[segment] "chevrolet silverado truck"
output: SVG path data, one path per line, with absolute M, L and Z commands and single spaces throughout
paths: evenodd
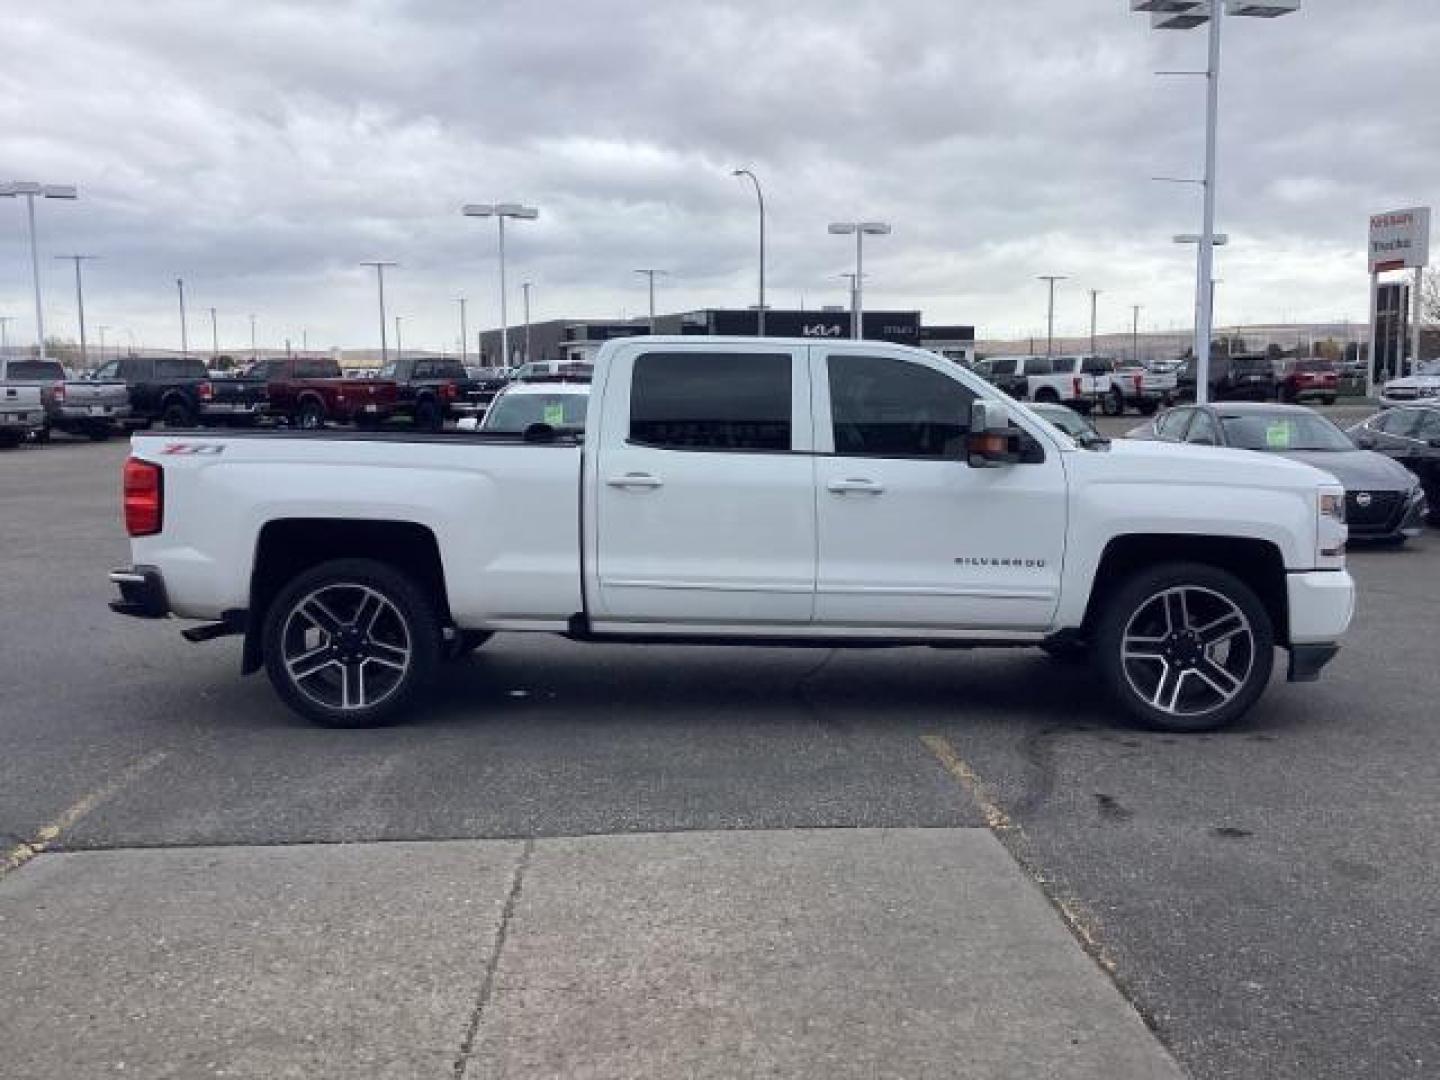
M 131 411 L 127 389 L 123 383 L 69 378 L 59 361 L 47 359 L 0 359 L 0 383 L 34 386 L 40 390 L 45 415 L 42 426 L 35 438 L 48 442 L 52 429 L 101 441 L 105 440 L 128 420 Z
M 387 721 L 415 702 L 444 660 L 463 655 L 497 631 L 552 633 L 587 642 L 843 646 L 1038 647 L 1058 658 L 1087 657 L 1121 709 L 1159 730 L 1205 731 L 1237 721 L 1267 688 L 1277 647 L 1288 650 L 1291 681 L 1312 681 L 1335 653 L 1352 616 L 1355 589 L 1345 565 L 1344 489 L 1313 466 L 1245 451 L 1115 441 L 1088 449 L 969 372 L 928 352 L 886 343 L 683 336 L 608 341 L 598 353 L 585 432 L 533 423 L 521 434 L 297 431 L 136 435 L 123 474 L 123 510 L 133 561 L 109 575 L 121 594 L 110 606 L 123 615 L 201 620 L 183 632 L 192 641 L 243 634 L 242 672 L 265 670 L 282 700 L 322 725 L 359 726 Z
M 12 449 L 43 428 L 45 415 L 40 390 L 37 386 L 21 385 L 0 385 L 0 448 Z
M 244 379 L 265 384 L 268 414 L 287 421 L 294 427 L 306 430 L 320 429 L 333 422 L 352 423 L 361 427 L 376 427 L 396 411 L 398 396 L 397 386 L 393 381 L 376 378 L 344 378 L 337 361 L 330 358 L 298 357 L 276 357 L 259 360 L 247 373 Z

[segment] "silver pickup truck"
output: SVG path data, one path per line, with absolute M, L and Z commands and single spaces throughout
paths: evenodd
M 10 449 L 16 447 L 29 436 L 43 428 L 44 408 L 38 387 L 6 385 L 0 384 L 0 448 Z
M 69 379 L 62 365 L 55 360 L 10 359 L 0 361 L 0 384 L 34 387 L 40 392 L 44 415 L 37 439 L 46 441 L 52 430 L 86 436 L 99 442 L 117 431 L 130 414 L 131 408 L 127 386 L 124 382 Z

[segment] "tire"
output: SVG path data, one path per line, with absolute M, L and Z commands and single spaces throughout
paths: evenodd
M 1113 417 L 1125 415 L 1125 400 L 1123 394 L 1117 390 L 1113 390 L 1103 396 L 1101 400 L 1101 410 L 1104 415 Z
M 414 425 L 417 429 L 433 432 L 437 432 L 443 430 L 443 412 L 437 401 L 433 398 L 428 397 L 420 400 L 416 405 L 414 415 Z
M 1323 405 L 1328 406 L 1334 406 L 1337 400 L 1336 395 L 1328 395 L 1321 398 L 1321 400 Z
M 305 398 L 299 405 L 293 422 L 295 427 L 304 430 L 319 430 L 325 427 L 326 418 L 323 404 L 313 398 Z
M 443 659 L 448 662 L 454 662 L 462 659 L 483 646 L 494 636 L 493 632 L 485 631 L 458 629 L 454 639 L 444 644 L 443 650 L 444 654 Z
M 14 449 L 20 446 L 24 436 L 19 432 L 6 430 L 7 431 L 0 431 L 0 449 Z
M 1105 602 L 1095 626 L 1093 660 L 1102 680 L 1136 723 L 1153 730 L 1184 733 L 1216 730 L 1234 723 L 1250 709 L 1268 684 L 1274 661 L 1274 631 L 1267 611 L 1251 589 L 1234 575 L 1206 564 L 1168 563 L 1142 569 L 1124 581 Z
M 1035 393 L 1034 400 L 1038 403 L 1053 403 L 1058 404 L 1060 399 L 1058 394 L 1052 387 L 1042 387 Z
M 1158 411 L 1160 406 L 1160 402 L 1152 400 L 1143 400 L 1137 404 L 1137 409 L 1140 415 L 1147 417 L 1155 415 Z
M 48 424 L 35 431 L 32 439 L 38 444 L 46 444 L 50 442 L 52 437 L 52 429 Z
M 91 441 L 100 442 L 104 442 L 108 440 L 111 434 L 110 430 L 107 426 L 106 428 L 91 428 L 86 431 L 86 435 Z
M 441 650 L 441 625 L 430 597 L 406 575 L 386 563 L 367 559 L 342 559 L 323 563 L 299 575 L 281 590 L 265 614 L 262 641 L 267 676 L 283 701 L 296 712 L 322 726 L 342 728 L 372 727 L 393 721 L 435 677 Z
M 190 410 L 183 402 L 176 400 L 165 405 L 161 417 L 161 421 L 166 428 L 188 428 L 194 426 L 194 418 Z

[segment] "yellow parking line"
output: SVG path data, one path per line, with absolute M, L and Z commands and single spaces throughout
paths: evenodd
M 146 755 L 117 774 L 104 784 L 85 795 L 65 810 L 52 821 L 39 829 L 32 840 L 20 843 L 0 856 L 0 876 L 19 868 L 56 842 L 65 831 L 71 828 L 99 805 L 112 797 L 125 787 L 158 765 L 168 754 L 163 751 L 155 751 Z
M 1041 869 L 1030 842 L 1022 827 L 1008 816 L 996 797 L 976 772 L 958 753 L 948 739 L 939 735 L 923 735 L 921 741 L 978 806 L 987 825 L 1024 871 L 1041 889 L 1088 954 L 1113 978 L 1118 968 L 1102 942 L 1099 922 L 1095 917 L 1064 883 Z

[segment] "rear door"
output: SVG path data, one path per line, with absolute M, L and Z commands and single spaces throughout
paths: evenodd
M 996 469 L 972 469 L 963 458 L 974 393 L 951 365 L 919 355 L 811 348 L 812 387 L 815 398 L 818 562 L 815 623 L 876 631 L 940 629 L 1034 630 L 1049 625 L 1058 599 L 1067 521 L 1067 492 L 1060 451 L 1038 438 L 1029 462 Z
M 660 623 L 701 628 L 778 628 L 809 623 L 812 614 L 815 566 L 815 501 L 806 347 L 756 343 L 720 347 L 671 344 L 648 349 L 640 345 L 616 353 L 601 389 L 601 440 L 589 490 L 594 491 L 596 581 L 591 586 L 594 623 Z

